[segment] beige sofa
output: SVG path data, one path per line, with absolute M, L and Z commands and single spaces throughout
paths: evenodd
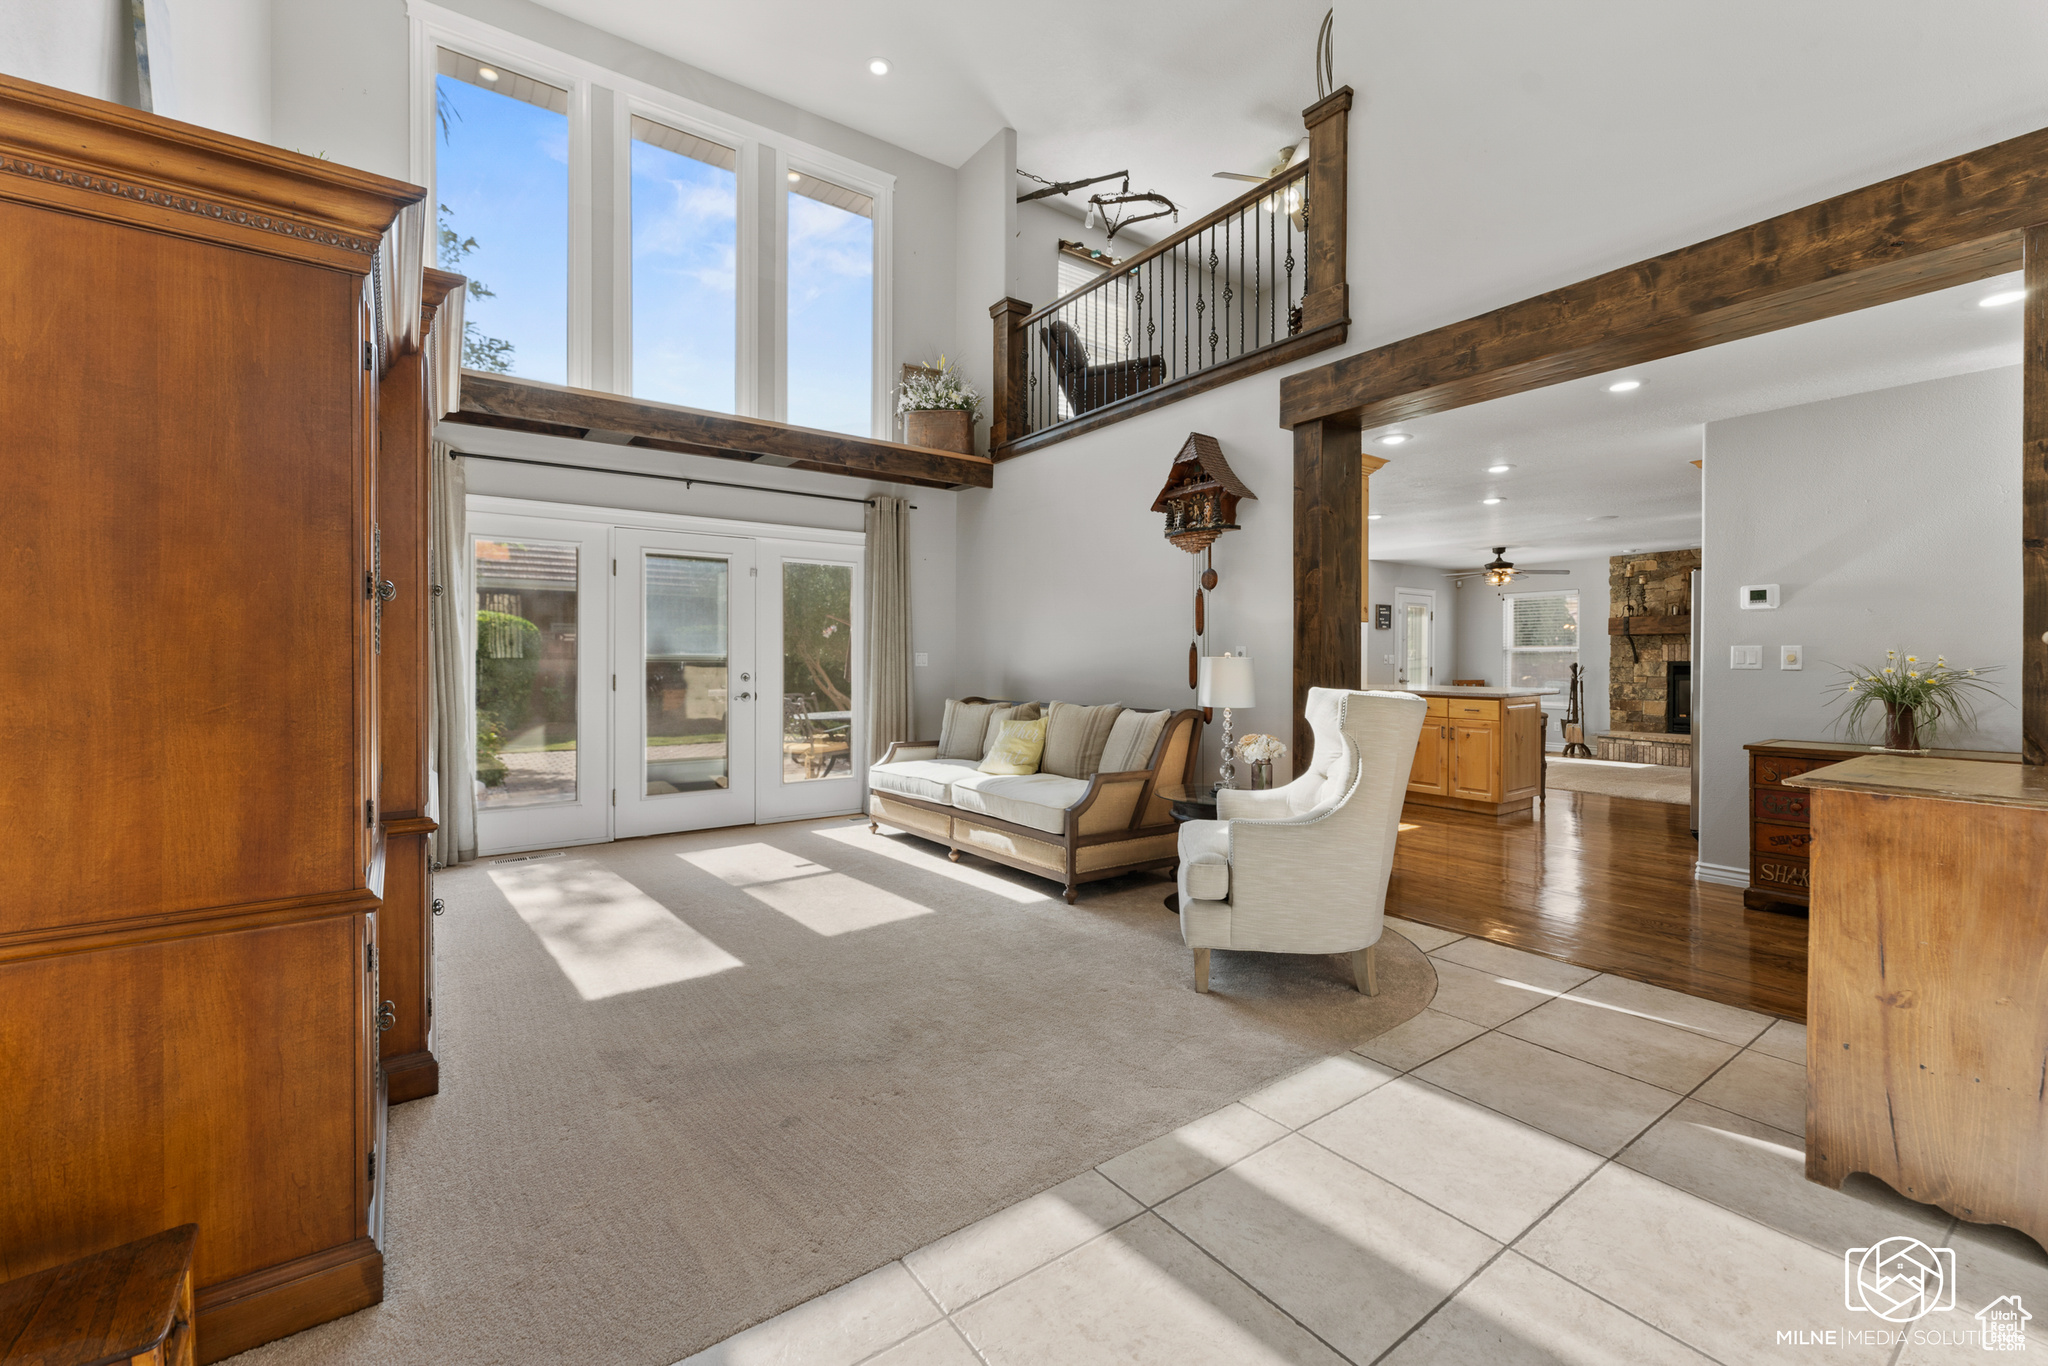
M 956 861 L 962 850 L 1063 883 L 1066 902 L 1074 902 L 1079 884 L 1144 869 L 1170 869 L 1177 863 L 1177 827 L 1159 790 L 1193 780 L 1203 719 L 1197 710 L 1160 711 L 1047 704 L 1047 760 L 1056 768 L 1089 770 L 1011 775 L 982 774 L 977 766 L 1010 707 L 1036 714 L 1036 704 L 998 702 L 976 697 L 950 701 L 941 740 L 898 742 L 868 772 L 870 829 L 886 825 L 944 843 Z M 1103 731 L 1098 758 L 1090 764 L 1086 740 Z M 978 743 L 967 724 L 970 712 L 983 716 Z M 1114 720 L 1104 727 L 1104 711 L 1115 711 Z

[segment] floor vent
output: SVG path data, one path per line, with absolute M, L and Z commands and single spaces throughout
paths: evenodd
M 526 854 L 495 859 L 491 861 L 494 865 L 543 859 L 565 857 L 565 851 L 551 851 L 553 852 Z

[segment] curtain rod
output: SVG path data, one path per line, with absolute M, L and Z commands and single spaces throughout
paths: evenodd
M 692 476 L 679 476 L 653 472 L 631 470 L 451 450 L 450 459 L 476 459 L 554 468 L 587 473 L 605 473 L 625 476 L 713 486 L 774 494 L 853 503 L 872 506 L 874 499 L 744 484 Z M 906 504 L 914 511 L 917 505 Z

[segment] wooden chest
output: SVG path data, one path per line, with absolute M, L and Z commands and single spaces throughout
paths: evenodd
M 1745 745 L 1749 756 L 1750 882 L 1743 898 L 1749 909 L 1810 906 L 1811 795 L 1802 789 L 1785 786 L 1786 779 L 1874 752 L 1869 745 L 1834 742 L 1773 740 Z M 1931 757 L 2017 763 L 2020 755 L 1978 751 L 1929 751 Z

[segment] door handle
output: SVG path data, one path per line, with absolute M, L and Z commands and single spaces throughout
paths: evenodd
M 396 1026 L 397 1018 L 394 1002 L 384 1001 L 376 1016 L 376 1025 L 379 1032 L 387 1031 Z
M 445 911 L 445 900 L 437 897 L 432 900 L 431 907 L 432 914 L 436 916 L 442 915 Z
M 383 603 L 388 603 L 394 600 L 397 594 L 397 588 L 394 582 L 389 580 L 381 580 L 377 586 L 377 599 Z
M 743 690 L 738 696 L 738 700 L 749 700 L 751 697 L 751 693 Z

